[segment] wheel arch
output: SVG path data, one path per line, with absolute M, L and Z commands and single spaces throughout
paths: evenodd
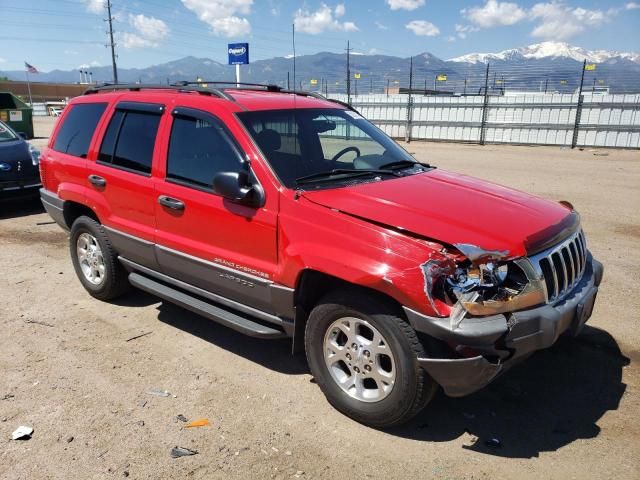
M 64 202 L 63 209 L 63 215 L 66 226 L 70 229 L 76 219 L 81 216 L 86 216 L 91 218 L 100 224 L 101 222 L 98 216 L 92 209 L 85 205 L 74 201 L 68 200 Z
M 323 297 L 333 291 L 344 289 L 365 293 L 374 296 L 385 303 L 401 318 L 406 318 L 401 303 L 391 296 L 379 290 L 356 284 L 315 269 L 304 269 L 297 278 L 294 296 L 294 303 L 296 310 L 296 314 L 294 322 L 293 351 L 299 352 L 304 350 L 304 332 L 310 313 Z

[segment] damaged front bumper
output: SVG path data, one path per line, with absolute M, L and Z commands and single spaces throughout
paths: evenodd
M 419 363 L 444 390 L 447 395 L 457 397 L 472 393 L 484 387 L 504 371 L 531 353 L 552 346 L 563 332 L 577 335 L 591 315 L 603 273 L 603 266 L 589 254 L 585 272 L 581 280 L 562 301 L 527 310 L 484 317 L 466 318 L 453 330 L 449 318 L 430 317 L 405 307 L 407 318 L 416 331 L 424 333 L 455 347 L 477 352 L 477 356 L 470 358 L 418 358 Z

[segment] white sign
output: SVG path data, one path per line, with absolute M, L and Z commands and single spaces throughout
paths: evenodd
M 23 120 L 23 118 L 22 111 L 10 111 L 9 114 L 9 121 L 14 122 L 19 122 Z

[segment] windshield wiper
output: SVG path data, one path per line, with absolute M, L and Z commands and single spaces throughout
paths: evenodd
M 373 169 L 334 169 L 329 171 L 321 172 L 297 178 L 296 180 L 296 184 L 301 184 L 317 182 L 329 180 L 334 180 L 330 177 L 337 175 L 344 175 L 344 178 L 349 178 L 375 174 L 399 176 L 399 174 L 391 170 Z
M 395 161 L 381 165 L 379 168 L 382 169 L 399 169 L 418 166 L 429 168 L 431 167 L 427 164 L 421 164 L 421 163 L 409 160 L 399 160 Z

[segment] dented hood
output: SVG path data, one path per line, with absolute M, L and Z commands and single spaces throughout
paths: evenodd
M 576 228 L 577 215 L 561 204 L 468 176 L 439 170 L 432 170 L 425 173 L 349 187 L 305 192 L 304 196 L 309 200 L 329 208 L 335 209 L 349 215 L 452 245 L 469 244 L 488 250 L 504 251 L 509 257 L 516 257 L 531 253 L 550 239 L 561 235 L 563 231 Z

